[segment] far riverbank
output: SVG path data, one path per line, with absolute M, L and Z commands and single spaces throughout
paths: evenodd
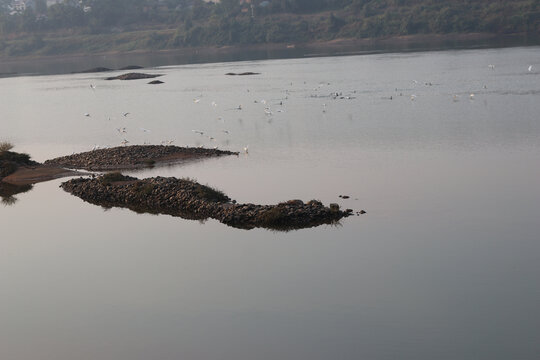
M 271 59 L 355 55 L 378 53 L 428 51 L 436 51 L 450 49 L 493 48 L 540 45 L 540 39 L 528 37 L 522 34 L 502 35 L 483 33 L 470 33 L 472 34 L 420 35 L 401 36 L 371 39 L 340 39 L 336 40 L 293 44 L 260 44 L 245 46 L 204 47 L 154 51 L 140 50 L 125 52 L 114 51 L 91 54 L 68 54 L 49 56 L 0 57 L 0 77 L 31 75 L 48 75 L 78 72 L 97 67 L 116 69 L 135 64 L 144 67 L 153 67 L 174 65 L 243 61 Z

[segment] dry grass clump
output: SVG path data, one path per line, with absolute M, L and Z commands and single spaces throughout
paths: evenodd
M 0 141 L 0 153 L 3 153 L 11 150 L 15 146 L 11 143 L 6 141 Z
M 115 182 L 125 181 L 132 180 L 132 178 L 124 175 L 119 172 L 111 172 L 103 175 L 99 178 L 101 182 L 105 185 L 109 185 Z

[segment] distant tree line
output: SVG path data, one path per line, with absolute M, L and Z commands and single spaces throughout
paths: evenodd
M 106 34 L 145 29 L 155 29 L 156 33 L 146 40 L 146 45 L 161 48 L 191 46 L 245 44 L 272 42 L 295 42 L 341 38 L 366 38 L 418 34 L 437 34 L 483 32 L 504 34 L 509 33 L 540 34 L 540 0 L 305 0 L 222 0 L 218 3 L 193 0 L 68 0 L 47 7 L 45 0 L 35 0 L 23 11 L 13 11 L 10 0 L 0 0 L 0 51 L 8 45 L 5 41 L 24 36 L 26 46 L 22 51 L 45 45 L 43 36 L 54 33 L 73 34 Z M 174 34 L 169 36 L 159 33 L 159 29 L 175 29 Z

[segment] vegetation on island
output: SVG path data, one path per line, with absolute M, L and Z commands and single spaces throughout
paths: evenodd
M 14 145 L 10 142 L 2 141 L 0 144 L 0 180 L 5 177 L 13 173 L 22 165 L 29 165 L 36 164 L 30 158 L 28 154 L 12 152 Z
M 353 39 L 423 34 L 477 33 L 540 35 L 540 0 L 308 0 L 223 0 L 216 2 L 198 0 L 64 0 L 50 6 L 43 0 L 29 0 L 25 9 L 14 10 L 12 0 L 0 0 L 0 55 L 8 56 L 29 55 L 47 55 L 117 51 L 175 49 L 186 47 L 309 42 L 348 38 Z

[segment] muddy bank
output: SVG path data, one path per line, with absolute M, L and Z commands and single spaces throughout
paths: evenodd
M 32 166 L 25 166 L 19 167 L 16 171 L 0 180 L 3 182 L 16 185 L 22 185 L 33 184 L 69 176 L 75 176 L 81 173 L 75 171 L 53 166 L 46 166 L 39 164 Z
M 167 178 L 163 177 L 148 178 L 142 180 L 117 173 L 111 173 L 93 179 L 83 178 L 73 179 L 60 184 L 64 190 L 90 203 L 108 208 L 113 207 L 127 208 L 140 213 L 165 214 L 193 220 L 215 219 L 229 226 L 243 229 L 264 228 L 284 231 L 312 227 L 324 224 L 333 224 L 350 215 L 353 211 L 341 211 L 336 204 L 326 207 L 320 202 L 315 200 L 305 203 L 300 200 L 294 200 L 274 205 L 239 204 L 221 192 L 188 179 Z
M 57 158 L 45 161 L 44 165 L 57 166 L 73 169 L 83 169 L 91 171 L 101 171 L 131 169 L 146 167 L 161 163 L 172 163 L 205 158 L 229 155 L 238 155 L 238 153 L 229 151 L 215 149 L 182 147 L 167 145 L 134 145 L 132 146 L 122 146 L 113 148 L 101 149 L 91 151 Z

